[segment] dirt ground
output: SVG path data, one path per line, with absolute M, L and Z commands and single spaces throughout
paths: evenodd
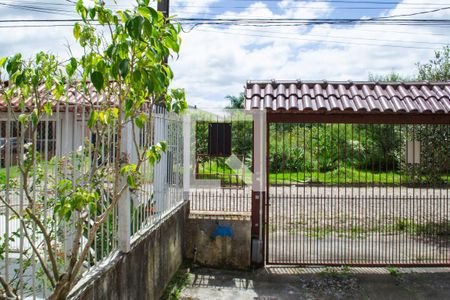
M 410 299 L 450 299 L 450 268 L 423 268 L 419 269 L 375 268 L 309 268 L 305 269 L 289 267 L 281 268 L 272 267 L 250 272 L 242 272 L 201 268 L 191 269 L 191 273 L 188 286 L 182 290 L 180 299 L 188 300 L 201 299 L 228 299 L 236 300 L 240 299 L 265 300 L 292 299 L 393 299 L 397 300 Z

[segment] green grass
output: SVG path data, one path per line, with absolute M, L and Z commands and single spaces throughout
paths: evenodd
M 325 172 L 320 172 L 316 171 L 312 172 L 300 172 L 292 173 L 288 172 L 272 174 L 269 175 L 269 180 L 271 184 L 298 183 L 315 183 L 338 184 L 373 184 L 394 184 L 407 183 L 409 179 L 394 172 L 390 172 L 374 173 L 369 171 L 352 169 L 350 168 L 340 168 L 342 169 Z
M 396 277 L 400 276 L 401 273 L 400 272 L 397 267 L 389 266 L 385 268 L 387 269 L 387 270 L 391 276 Z
M 9 169 L 9 176 L 10 180 L 16 179 L 20 178 L 21 174 L 19 167 L 16 165 L 14 166 L 10 166 Z M 47 170 L 48 174 L 54 174 L 56 166 L 54 161 L 49 161 L 47 165 Z M 0 184 L 6 183 L 6 168 L 0 168 Z M 38 165 L 43 171 L 45 168 L 45 164 L 41 164 L 43 165 Z
M 435 222 L 421 223 L 423 224 L 416 223 L 409 219 L 405 218 L 398 218 L 393 223 L 380 226 L 367 226 L 355 225 L 342 227 L 340 228 L 329 225 L 321 226 L 305 226 L 304 222 L 298 223 L 291 223 L 288 230 L 289 234 L 295 235 L 301 233 L 302 233 L 309 237 L 321 239 L 331 235 L 353 239 L 358 238 L 365 238 L 372 233 L 394 234 L 403 233 L 416 236 L 421 236 L 431 238 L 450 238 L 450 223 L 446 221 L 439 223 Z
M 337 280 L 341 280 L 348 279 L 352 275 L 350 271 L 350 267 L 344 265 L 340 267 L 326 267 L 322 270 L 319 272 L 319 276 L 326 278 L 334 279 Z
M 416 223 L 406 218 L 401 218 L 403 219 L 399 219 L 395 222 L 394 229 L 399 232 L 403 232 L 410 233 L 415 235 L 430 236 L 428 237 L 436 236 L 445 237 L 445 236 L 450 238 L 450 222 L 444 222 L 440 223 L 436 222 L 430 222 L 423 224 Z
M 11 166 L 9 169 L 10 174 L 9 175 L 10 178 L 16 178 L 20 175 L 20 171 L 18 167 L 16 166 Z M 0 183 L 5 183 L 6 181 L 6 169 L 4 168 L 0 168 Z
M 244 174 L 244 180 L 242 178 L 242 173 L 237 174 L 236 172 L 227 166 L 221 166 L 215 163 L 207 163 L 199 165 L 199 179 L 219 179 L 225 184 L 241 184 L 245 181 L 246 184 L 251 184 L 252 180 L 252 176 L 250 172 Z
M 291 234 L 297 234 L 303 232 L 306 236 L 314 238 L 322 239 L 330 235 L 335 235 L 339 237 L 352 238 L 350 239 L 361 238 L 366 238 L 369 233 L 374 232 L 387 232 L 377 227 L 367 227 L 355 225 L 347 228 L 336 228 L 329 226 L 302 228 L 290 227 L 288 231 Z
M 190 281 L 191 273 L 189 272 L 189 268 L 186 264 L 182 264 L 167 286 L 161 298 L 161 299 L 166 300 L 175 300 L 180 298 L 182 290 L 188 285 Z
M 411 178 L 396 172 L 373 172 L 366 170 L 358 170 L 354 168 L 345 167 L 326 172 L 311 171 L 305 172 L 293 172 L 269 173 L 269 184 L 293 184 L 314 183 L 318 184 L 322 183 L 327 184 L 353 184 L 357 185 L 372 184 L 380 185 L 384 184 L 393 185 L 406 185 L 411 183 Z M 223 167 L 213 163 L 210 165 L 207 163 L 199 166 L 199 178 L 204 179 L 220 179 L 225 184 L 230 184 L 242 183 L 241 173 L 238 177 L 234 171 L 227 167 Z M 251 174 L 246 173 L 244 182 L 251 184 Z M 450 175 L 445 175 L 441 177 L 443 182 L 450 182 Z

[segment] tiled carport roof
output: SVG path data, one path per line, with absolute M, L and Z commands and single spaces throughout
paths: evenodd
M 258 109 L 266 109 L 270 111 L 315 112 L 352 112 L 375 113 L 385 112 L 394 113 L 429 113 L 450 114 L 450 82 L 372 82 L 364 81 L 360 82 L 344 81 L 273 81 L 248 81 L 245 90 L 245 110 Z

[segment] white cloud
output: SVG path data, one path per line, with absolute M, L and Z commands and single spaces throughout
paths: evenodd
M 88 8 L 89 9 L 94 8 L 95 6 L 95 1 L 93 0 L 83 0 L 83 3 L 84 7 Z
M 268 79 L 367 80 L 369 73 L 384 74 L 394 71 L 411 76 L 416 73 L 416 63 L 429 61 L 435 49 L 439 49 L 446 43 L 450 43 L 450 38 L 445 28 L 426 26 L 362 25 L 337 27 L 328 25 L 318 25 L 309 30 L 303 28 L 283 27 L 268 28 L 240 27 L 220 28 L 208 26 L 201 27 L 183 35 L 183 43 L 180 58 L 172 64 L 176 78 L 174 85 L 185 87 L 189 103 L 204 106 L 222 106 L 226 104 L 225 95 L 236 95 L 243 91 L 243 86 L 247 80 Z M 327 3 L 311 2 L 300 2 L 286 0 L 279 3 L 280 11 L 275 12 L 262 2 L 255 2 L 241 12 L 225 12 L 220 17 L 238 18 L 256 16 L 266 18 L 323 18 L 329 16 L 333 8 L 326 6 L 321 9 L 311 9 L 321 5 L 328 5 Z M 395 9 L 385 12 L 384 15 L 395 15 L 412 13 L 421 10 L 429 10 L 441 6 L 433 5 L 426 6 L 421 0 L 407 0 L 399 4 Z M 450 18 L 450 10 L 445 10 L 438 13 L 424 15 L 425 18 Z M 446 5 L 446 0 L 439 0 L 432 3 Z
M 419 61 L 424 62 L 431 58 L 434 49 L 440 48 L 443 43 L 450 43 L 448 28 L 425 26 L 385 26 L 363 25 L 338 27 L 327 25 L 319 25 L 312 28 L 296 27 L 277 27 L 261 28 L 237 26 L 229 27 L 202 26 L 195 29 L 190 33 L 182 34 L 183 44 L 179 59 L 171 63 L 175 73 L 174 86 L 186 88 L 189 103 L 205 106 L 222 106 L 226 104 L 225 95 L 239 95 L 247 79 L 291 79 L 366 80 L 370 72 L 380 74 L 396 71 L 408 75 L 413 75 L 416 70 L 415 63 Z M 66 43 L 73 43 L 71 27 L 53 27 L 51 28 L 0 28 L 0 56 L 21 52 L 27 54 L 40 50 L 56 53 L 63 57 L 67 55 Z M 241 18 L 253 17 L 272 18 L 324 18 L 333 16 L 334 10 L 330 3 L 320 2 L 284 0 L 277 3 L 256 1 L 252 2 L 241 2 L 249 5 L 246 9 L 222 12 L 218 17 L 226 18 L 230 17 Z M 227 7 L 227 0 L 171 0 L 172 11 L 185 11 L 182 17 L 197 16 L 209 17 L 215 10 L 216 6 Z M 419 8 L 425 10 L 448 6 L 448 0 L 434 0 L 433 4 L 427 5 L 421 0 L 404 0 L 392 10 L 383 12 L 383 15 L 396 15 L 417 12 Z M 69 16 L 56 14 L 45 15 L 19 10 L 0 8 L 1 19 L 15 19 L 64 18 Z M 436 13 L 411 17 L 450 19 L 450 10 L 444 10 Z M 118 8 L 130 7 L 135 0 L 118 0 Z M 56 3 L 62 0 L 48 0 Z M 67 5 L 64 10 L 73 9 Z
M 76 46 L 72 34 L 72 26 L 64 27 L 53 26 L 45 27 L 20 27 L 23 25 L 28 26 L 33 24 L 25 23 L 0 23 L 0 57 L 7 55 L 11 55 L 18 52 L 28 56 L 38 51 L 50 52 L 62 57 L 69 57 L 67 46 L 70 45 L 76 54 L 81 52 Z M 74 4 L 64 1 L 68 5 L 61 5 L 62 0 L 47 0 L 44 4 L 40 4 L 40 8 L 51 10 L 50 13 L 40 13 L 30 10 L 16 9 L 5 6 L 0 6 L 0 13 L 2 20 L 23 20 L 58 19 L 65 19 L 78 18 Z M 114 9 L 125 9 L 131 7 L 135 1 L 133 0 L 118 0 L 116 5 L 112 0 L 106 0 L 106 4 Z M 91 5 L 94 0 L 84 0 L 86 5 Z M 64 23 L 56 22 L 51 25 Z M 33 5 L 39 5 L 39 1 L 37 3 Z M 70 25 L 68 22 L 63 24 Z M 11 27 L 2 27 L 3 26 L 13 26 Z
M 282 0 L 278 5 L 284 12 L 283 17 L 288 18 L 312 18 L 323 17 L 329 15 L 333 9 L 331 8 L 330 3 L 324 2 L 304 1 Z
M 172 13 L 180 17 L 187 18 L 195 16 L 199 14 L 207 14 L 211 12 L 210 6 L 215 3 L 220 2 L 220 0 L 205 0 L 201 1 L 191 0 L 171 0 L 170 3 Z

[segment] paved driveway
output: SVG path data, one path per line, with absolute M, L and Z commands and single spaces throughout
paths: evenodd
M 267 300 L 286 299 L 432 299 L 450 299 L 450 268 L 432 269 L 390 269 L 390 273 L 387 269 L 378 268 L 374 269 L 345 269 L 319 268 L 315 269 L 285 268 L 271 268 L 250 272 L 242 272 L 206 269 L 200 268 L 191 271 L 190 284 L 181 292 L 181 299 L 228 299 L 232 300 L 245 299 L 263 299 Z

